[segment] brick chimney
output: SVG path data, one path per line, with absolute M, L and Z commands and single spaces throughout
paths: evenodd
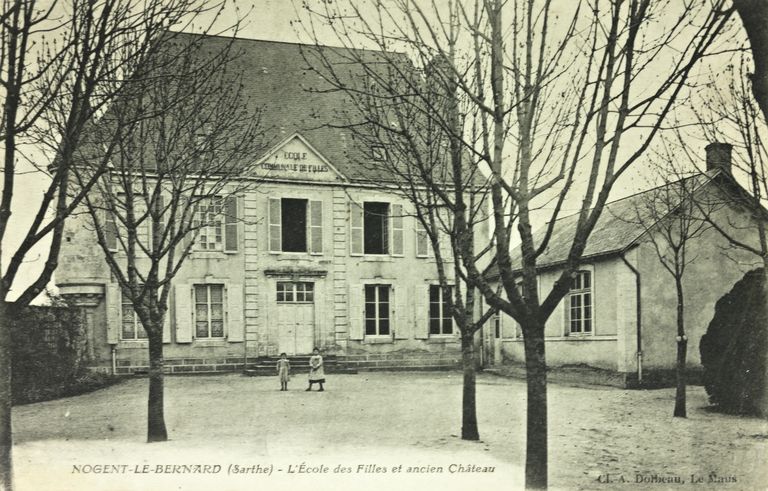
M 731 159 L 732 145 L 727 143 L 714 142 L 709 144 L 705 147 L 706 155 L 706 167 L 707 171 L 719 169 L 727 173 L 731 173 Z

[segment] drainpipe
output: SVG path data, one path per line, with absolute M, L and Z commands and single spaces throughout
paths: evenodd
M 243 327 L 244 331 L 243 345 L 244 349 L 243 356 L 243 362 L 244 364 L 243 369 L 243 373 L 246 373 L 247 367 L 247 335 L 245 331 L 245 327 Z
M 111 345 L 111 353 L 112 371 L 112 375 L 116 375 L 116 345 L 112 344 L 114 345 Z
M 636 346 L 637 372 L 638 384 L 642 384 L 643 366 L 642 339 L 641 335 L 642 331 L 642 323 L 641 290 L 641 277 L 640 272 L 625 258 L 625 251 L 622 251 L 620 256 L 622 260 L 633 273 L 635 275 L 636 293 Z

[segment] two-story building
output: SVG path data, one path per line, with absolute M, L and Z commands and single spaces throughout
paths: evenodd
M 409 204 L 383 176 L 360 164 L 360 158 L 387 159 L 386 148 L 356 148 L 351 133 L 340 125 L 330 125 L 348 104 L 342 92 L 322 90 L 322 78 L 307 65 L 306 53 L 314 47 L 287 43 L 238 39 L 233 46 L 239 51 L 238 66 L 245 72 L 249 102 L 261 110 L 262 125 L 273 143 L 258 157 L 248 190 L 225 203 L 227 218 L 212 223 L 199 232 L 191 254 L 173 281 L 173 292 L 164 330 L 164 355 L 170 372 L 236 370 L 260 356 L 309 354 L 315 346 L 361 367 L 434 367 L 458 365 L 460 358 L 458 334 L 441 295 L 434 256 Z M 146 334 L 112 276 L 84 215 L 68 221 L 56 279 L 61 294 L 86 308 L 88 349 L 94 366 L 126 373 L 146 369 L 148 362 Z M 212 47 L 231 40 L 213 37 L 206 40 Z

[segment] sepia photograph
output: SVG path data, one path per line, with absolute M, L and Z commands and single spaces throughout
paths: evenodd
M 768 0 L 4 0 L 0 17 L 0 452 L 0 491 L 477 490 L 768 490 Z

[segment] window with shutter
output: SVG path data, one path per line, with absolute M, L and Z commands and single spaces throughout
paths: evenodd
M 363 224 L 363 248 L 365 254 L 389 254 L 390 216 L 390 204 L 383 202 L 365 202 L 363 207 L 364 211 Z
M 147 339 L 147 334 L 141 322 L 135 312 L 131 301 L 129 297 L 123 293 L 121 293 L 121 331 L 120 336 L 121 340 L 142 340 Z
M 389 336 L 391 333 L 391 285 L 365 285 L 364 292 L 364 310 L 365 336 Z
M 449 286 L 444 289 L 439 285 L 430 285 L 429 290 L 429 335 L 448 335 L 453 334 L 453 320 L 448 303 L 448 298 L 452 293 L 452 287 Z
M 193 209 L 194 213 L 194 221 L 193 225 L 197 234 L 195 244 L 196 249 L 206 251 L 221 251 L 223 247 L 223 228 L 222 224 L 223 200 L 221 197 L 216 196 L 212 197 L 198 197 Z
M 196 284 L 193 289 L 194 295 L 195 339 L 201 339 L 224 338 L 224 319 L 225 315 L 224 292 L 224 286 L 220 284 Z

